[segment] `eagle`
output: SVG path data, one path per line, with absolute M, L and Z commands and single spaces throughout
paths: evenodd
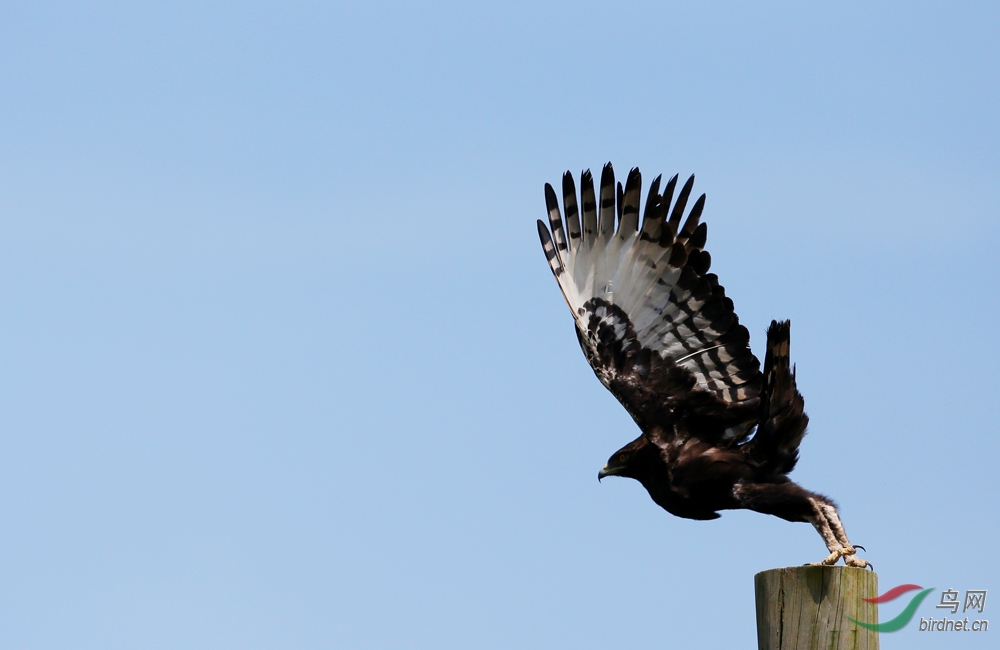
M 675 516 L 698 520 L 718 519 L 720 510 L 745 509 L 815 526 L 830 553 L 816 565 L 835 565 L 841 557 L 849 567 L 872 567 L 849 541 L 833 500 L 790 481 L 788 475 L 795 467 L 808 420 L 789 357 L 790 321 L 772 321 L 768 329 L 763 368 L 749 347 L 750 333 L 739 321 L 731 300 L 710 267 L 711 257 L 706 248 L 707 225 L 700 221 L 706 198 L 702 193 L 683 219 L 693 187 L 693 174 L 673 198 L 679 176 L 672 177 L 661 190 L 661 175 L 650 184 L 640 224 L 641 174 L 633 167 L 623 187 L 609 162 L 603 169 L 598 197 L 590 170 L 582 172 L 579 197 L 570 171 L 562 177 L 562 211 L 553 186 L 544 185 L 548 224 L 539 219 L 538 230 L 545 257 L 572 314 L 579 344 L 600 382 L 621 402 L 642 433 L 613 454 L 597 477 L 618 476 L 638 480 L 656 504 Z

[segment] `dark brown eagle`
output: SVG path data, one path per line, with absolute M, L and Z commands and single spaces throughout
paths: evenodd
M 639 480 L 656 503 L 675 516 L 701 520 L 719 518 L 718 510 L 743 508 L 797 522 L 811 522 L 826 543 L 830 555 L 817 564 L 832 565 L 842 557 L 850 567 L 871 567 L 849 542 L 833 501 L 793 483 L 787 476 L 795 466 L 808 420 L 789 360 L 790 323 L 773 321 L 768 329 L 763 371 L 749 347 L 749 335 L 715 274 L 709 273 L 710 255 L 705 249 L 707 226 L 700 222 L 706 195 L 699 196 L 681 225 L 695 177 L 689 178 L 673 202 L 677 176 L 670 179 L 660 193 L 660 176 L 649 187 L 641 224 L 639 219 L 641 176 L 638 169 L 632 169 L 623 188 L 609 163 L 603 169 L 598 200 L 590 171 L 582 173 L 579 199 L 571 173 L 562 176 L 564 219 L 554 189 L 548 184 L 544 187 L 549 223 L 537 222 L 544 253 L 575 320 L 577 338 L 597 377 L 625 407 L 643 433 L 612 455 L 597 477 L 622 476 Z

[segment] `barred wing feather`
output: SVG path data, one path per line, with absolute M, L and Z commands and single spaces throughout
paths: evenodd
M 616 184 L 610 162 L 602 172 L 599 200 L 589 170 L 582 174 L 579 201 L 571 173 L 565 173 L 562 185 L 565 222 L 553 187 L 545 184 L 548 224 L 538 221 L 539 234 L 548 263 L 573 314 L 581 347 L 599 379 L 623 404 L 643 430 L 659 425 L 668 433 L 680 427 L 716 444 L 736 444 L 745 439 L 757 420 L 762 379 L 759 362 L 749 349 L 749 334 L 740 322 L 716 275 L 708 272 L 712 260 L 704 248 L 708 228 L 700 221 L 705 195 L 696 200 L 682 227 L 680 223 L 693 185 L 693 175 L 685 184 L 671 207 L 677 176 L 669 180 L 661 193 L 659 176 L 649 188 L 641 226 L 639 220 L 641 177 L 637 168 L 630 171 L 624 188 Z

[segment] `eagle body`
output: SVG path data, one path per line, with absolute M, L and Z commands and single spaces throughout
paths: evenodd
M 537 221 L 544 254 L 573 316 L 578 342 L 600 382 L 621 402 L 641 430 L 640 436 L 613 454 L 598 476 L 616 475 L 638 480 L 657 504 L 675 516 L 699 520 L 716 519 L 720 510 L 744 508 L 814 525 L 831 553 L 820 563 L 831 564 L 843 557 L 848 565 L 863 567 L 870 563 L 857 557 L 831 500 L 796 484 L 786 476 L 795 466 L 808 420 L 789 360 L 790 322 L 773 321 L 769 327 L 763 368 L 749 347 L 749 333 L 736 316 L 733 303 L 715 274 L 709 272 L 711 257 L 705 249 L 707 226 L 700 221 L 706 199 L 703 193 L 684 216 L 695 178 L 691 176 L 673 199 L 678 176 L 671 178 L 660 192 L 660 176 L 649 187 L 640 224 L 640 170 L 631 170 L 624 187 L 616 182 L 610 162 L 603 169 L 598 196 L 589 170 L 582 174 L 579 196 L 569 171 L 562 181 L 563 208 L 551 184 L 544 187 L 549 222 Z

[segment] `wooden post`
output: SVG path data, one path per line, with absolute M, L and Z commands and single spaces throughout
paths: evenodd
M 759 650 L 879 650 L 878 633 L 851 622 L 848 617 L 865 622 L 878 623 L 877 604 L 864 602 L 862 598 L 875 598 L 878 594 L 877 576 L 873 571 L 841 566 L 804 566 L 766 570 L 755 575 L 756 613 Z

